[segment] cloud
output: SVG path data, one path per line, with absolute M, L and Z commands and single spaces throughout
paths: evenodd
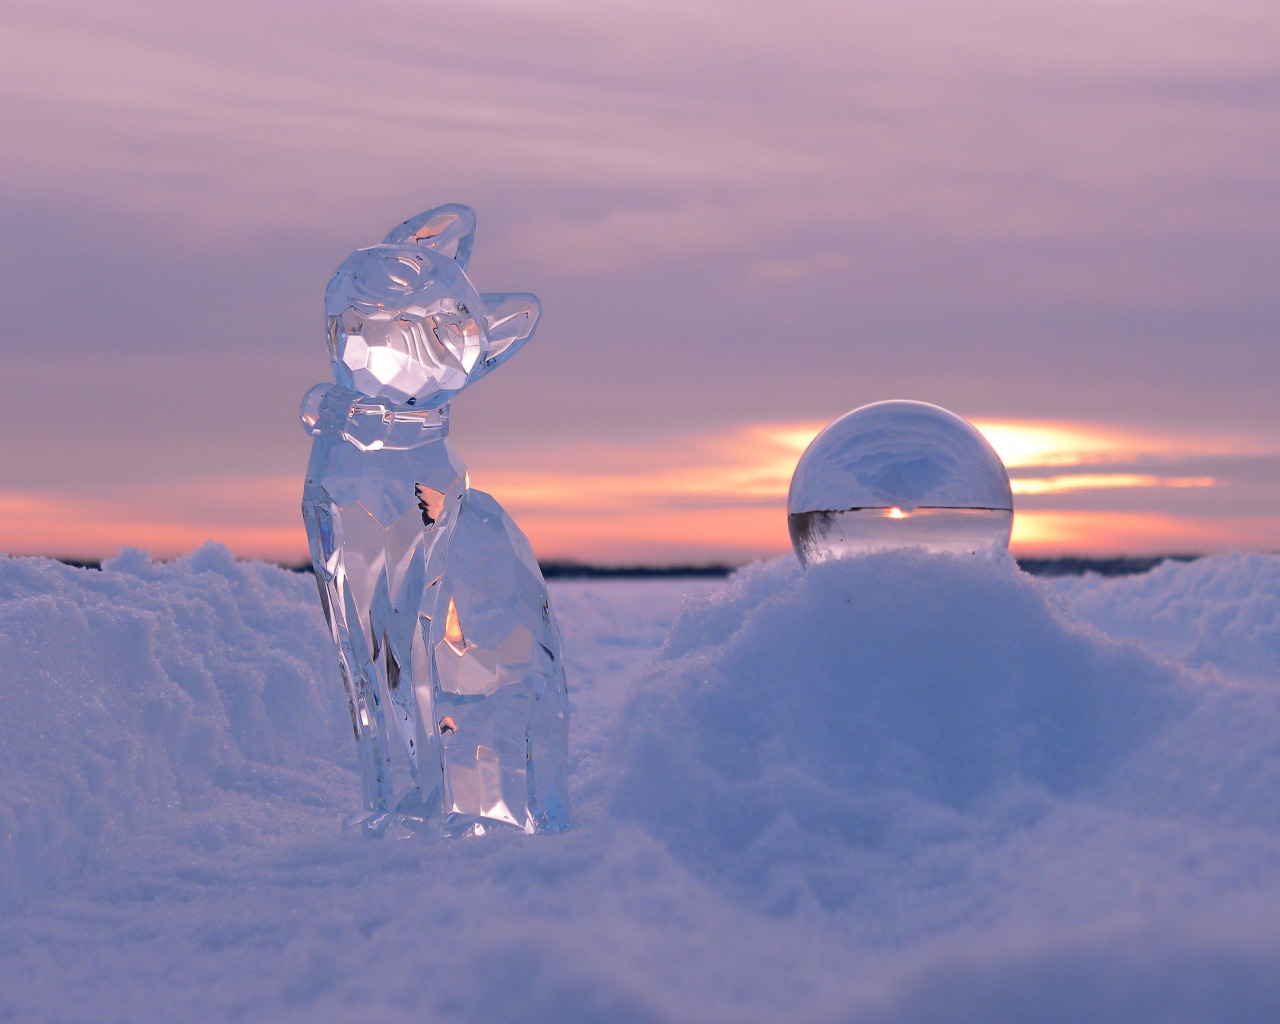
M 1213 436 L 1204 457 L 1221 462 L 1221 436 L 1277 433 L 1275 323 L 1277 102 L 1271 6 L 1235 0 L 1209 14 L 1199 2 L 788 5 L 476 4 L 465 10 L 384 2 L 175 7 L 67 2 L 11 4 L 1 16 L 0 117 L 10 130 L 0 177 L 0 298 L 6 366 L 0 430 L 30 441 L 0 453 L 0 473 L 12 490 L 46 494 L 107 477 L 143 488 L 204 466 L 208 476 L 301 472 L 292 403 L 325 370 L 318 300 L 335 263 L 414 211 L 455 198 L 480 208 L 477 284 L 539 291 L 547 314 L 536 352 L 466 399 L 471 435 L 487 451 L 536 428 L 542 444 L 524 468 L 549 480 L 595 471 L 584 438 L 631 438 L 636 448 L 731 434 L 744 419 L 815 420 L 876 398 L 910 395 L 1016 422 L 1123 421 L 1134 434 L 1169 432 Z M 1139 449 L 1092 451 L 1070 438 L 1078 479 L 1019 465 L 1031 501 L 1097 494 L 1100 475 L 1158 478 L 1159 500 L 1225 495 L 1221 467 L 1115 466 Z M 737 500 L 764 500 L 760 487 L 710 474 Z M 89 438 L 81 415 L 47 415 L 51 400 L 94 410 Z M 1229 484 L 1253 516 L 1270 492 Z M 1167 480 L 1212 478 L 1219 487 L 1170 487 Z M 706 498 L 676 480 L 683 509 Z M 186 410 L 222 411 L 208 428 Z
M 536 464 L 539 445 L 481 444 L 466 451 L 473 486 L 494 493 L 528 534 L 540 555 L 610 562 L 741 561 L 789 549 L 784 503 L 797 458 L 823 424 L 802 421 L 752 423 L 725 430 L 669 434 L 660 443 L 575 440 L 557 448 L 554 466 Z M 1187 437 L 1092 424 L 1007 422 L 982 425 L 1011 468 L 1015 501 L 1014 550 L 1026 553 L 1154 553 L 1216 551 L 1243 546 L 1280 547 L 1280 499 L 1272 472 L 1280 453 L 1266 454 L 1264 439 Z M 148 483 L 98 482 L 91 488 L 0 490 L 0 522 L 10 551 L 101 557 L 122 544 L 143 546 L 165 557 L 191 550 L 209 538 L 220 540 L 241 554 L 303 562 L 307 551 L 298 513 L 300 475 L 221 471 Z

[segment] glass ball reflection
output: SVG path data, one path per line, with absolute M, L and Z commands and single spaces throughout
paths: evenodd
M 788 495 L 788 523 L 793 546 L 803 565 L 876 550 L 907 548 L 956 553 L 1001 553 L 1007 550 L 1013 523 L 1012 493 L 1004 463 L 983 435 L 966 420 L 938 406 L 916 401 L 885 401 L 857 408 L 831 423 L 815 437 L 798 461 Z

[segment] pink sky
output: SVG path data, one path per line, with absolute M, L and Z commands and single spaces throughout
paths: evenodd
M 482 290 L 535 290 L 547 310 L 535 343 L 454 406 L 454 437 L 477 482 L 508 504 L 543 555 L 610 561 L 739 560 L 785 548 L 784 494 L 799 435 L 853 407 L 888 397 L 934 401 L 980 423 L 1019 424 L 1024 440 L 1067 430 L 1073 473 L 1042 451 L 1015 469 L 1021 550 L 1102 553 L 1280 547 L 1280 305 L 1274 279 L 1280 256 L 1280 10 L 1274 3 L 1136 2 L 609 4 L 176 4 L 10 3 L 0 15 L 0 118 L 3 122 L 0 427 L 0 550 L 101 557 L 124 543 L 171 555 L 213 536 L 242 553 L 294 559 L 304 552 L 296 509 L 308 444 L 294 418 L 299 396 L 326 373 L 320 296 L 337 262 L 414 212 L 449 200 L 473 204 L 481 216 L 472 276 Z M 1027 454 L 1006 430 L 1011 461 Z
M 582 441 L 573 466 L 541 467 L 521 445 L 493 452 L 472 473 L 472 484 L 495 493 L 518 519 L 542 557 L 610 562 L 745 561 L 787 550 L 786 492 L 796 460 L 822 423 L 776 421 L 709 435 L 677 437 L 655 448 Z M 1017 511 L 1012 547 L 1017 554 L 1150 554 L 1219 551 L 1241 547 L 1280 549 L 1280 519 L 1258 504 L 1238 466 L 1275 459 L 1274 451 L 1242 437 L 1161 435 L 1061 422 L 979 421 L 1010 469 Z M 306 560 L 306 542 L 297 513 L 299 490 L 297 474 L 274 476 L 194 477 L 144 488 L 99 489 L 89 503 L 76 491 L 9 493 L 0 498 L 0 524 L 14 552 L 96 558 L 122 544 L 144 547 L 159 556 L 179 554 L 215 537 L 243 555 L 295 562 Z M 1223 511 L 1222 494 L 1236 494 L 1236 509 Z M 1203 471 L 1216 466 L 1227 473 L 1219 478 Z

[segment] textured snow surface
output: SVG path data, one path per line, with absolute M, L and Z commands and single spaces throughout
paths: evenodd
M 0 1010 L 0 1021 L 817 1021 L 1273 1021 L 1280 1018 L 1280 558 L 1239 555 L 1164 566 L 1139 578 L 1035 581 L 1006 563 L 896 553 L 798 570 L 789 559 L 746 569 L 729 581 L 553 583 L 571 685 L 573 830 L 562 836 L 494 835 L 456 842 L 366 842 L 339 825 L 359 799 L 348 717 L 311 579 L 259 564 L 238 563 L 214 544 L 171 565 L 128 551 L 97 573 L 36 559 L 0 559 Z

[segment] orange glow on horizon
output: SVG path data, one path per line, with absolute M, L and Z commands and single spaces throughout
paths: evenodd
M 1011 550 L 1017 555 L 1028 556 L 1084 553 L 1102 556 L 1212 553 L 1233 550 L 1280 550 L 1280 517 L 1252 516 L 1178 516 L 1158 513 L 1038 510 L 1015 512 Z
M 823 423 L 753 423 L 722 432 L 675 439 L 658 449 L 646 441 L 629 446 L 584 442 L 544 460 L 556 468 L 539 469 L 527 451 L 502 448 L 472 455 L 473 484 L 494 493 L 523 528 L 541 557 L 607 562 L 743 561 L 789 549 L 784 502 L 796 460 Z M 0 492 L 0 537 L 7 552 L 95 558 L 111 555 L 121 544 L 144 548 L 161 558 L 192 550 L 209 538 L 220 540 L 240 555 L 300 563 L 308 556 L 299 513 L 300 474 L 279 477 L 196 479 L 95 495 L 92 505 L 73 493 Z M 1180 439 L 1072 424 L 1001 421 L 979 422 L 1012 469 L 1014 494 L 1037 497 L 1040 506 L 1059 493 L 1073 492 L 1076 506 L 1088 491 L 1212 490 L 1220 485 L 1213 476 L 1159 476 L 1152 455 L 1229 454 L 1264 449 L 1235 439 Z M 1196 514 L 1038 508 L 1016 510 L 1012 548 L 1022 554 L 1158 553 L 1280 547 L 1280 517 Z M 1063 469 L 1042 475 L 1017 475 L 1036 467 Z M 1145 458 L 1141 473 L 1124 461 Z
M 60 494 L 0 493 L 0 535 L 5 553 L 43 555 L 93 560 L 114 555 L 120 547 L 142 548 L 155 557 L 168 558 L 192 551 L 211 539 L 224 543 L 241 557 L 296 562 L 307 559 L 306 540 L 300 517 L 279 514 L 280 499 L 284 497 L 285 480 L 258 478 L 234 481 L 206 480 L 146 489 L 128 498 L 99 495 L 92 504 Z M 286 484 L 295 497 L 300 488 L 298 481 L 290 478 Z

